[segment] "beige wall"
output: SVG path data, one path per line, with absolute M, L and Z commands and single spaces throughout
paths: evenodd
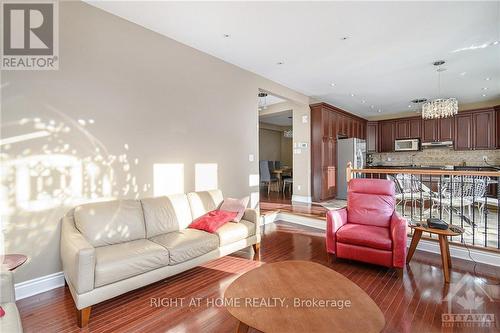
M 258 184 L 248 182 L 251 175 L 258 175 L 258 135 L 257 94 L 259 87 L 295 102 L 294 114 L 308 114 L 308 97 L 117 17 L 80 2 L 60 2 L 60 66 L 58 71 L 22 71 L 1 73 L 2 139 L 33 133 L 45 136 L 2 146 L 2 181 L 0 191 L 2 213 L 3 251 L 9 253 L 26 253 L 30 261 L 16 271 L 16 283 L 62 270 L 59 258 L 60 216 L 77 203 L 115 198 L 129 198 L 153 196 L 156 182 L 160 191 L 181 189 L 186 192 L 197 189 L 196 178 L 211 177 L 216 169 L 216 184 L 228 196 L 239 197 L 250 194 L 258 194 Z M 298 173 L 304 175 L 308 173 L 305 161 L 298 163 L 294 155 L 294 165 L 299 165 Z M 169 180 L 161 179 L 162 169 L 166 176 L 179 175 Z M 298 129 L 297 134 L 307 136 L 305 131 Z M 308 193 L 308 184 L 304 183 L 303 192 Z M 254 154 L 254 162 L 249 162 L 249 154 Z M 155 164 L 158 174 L 154 175 Z
M 261 128 L 259 130 L 259 160 L 264 160 L 277 161 L 281 159 L 281 140 L 282 132 L 277 130 Z
M 284 131 L 290 129 L 291 127 L 276 126 L 264 123 L 259 123 L 259 160 L 264 160 L 281 161 L 283 165 L 293 167 L 293 157 L 292 153 L 293 151 L 292 138 L 286 138 L 284 135 Z

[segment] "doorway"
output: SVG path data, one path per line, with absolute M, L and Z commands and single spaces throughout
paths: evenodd
M 266 92 L 259 91 L 259 149 L 260 203 L 291 203 L 293 191 L 293 111 L 286 100 Z

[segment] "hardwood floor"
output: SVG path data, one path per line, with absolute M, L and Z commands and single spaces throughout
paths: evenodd
M 310 260 L 327 266 L 346 276 L 365 290 L 380 307 L 386 318 L 385 332 L 442 332 L 441 314 L 447 311 L 448 305 L 443 299 L 450 294 L 450 288 L 444 284 L 439 255 L 435 255 L 417 251 L 401 279 L 395 271 L 387 268 L 340 260 L 331 264 L 325 250 L 324 233 L 319 230 L 280 222 L 267 225 L 261 242 L 260 261 L 252 260 L 253 252 L 250 247 L 233 255 L 222 258 L 167 279 L 93 306 L 89 326 L 82 332 L 236 332 L 237 322 L 222 306 L 207 306 L 205 301 L 222 296 L 225 289 L 239 275 L 264 263 L 288 260 Z M 454 259 L 451 274 L 452 283 L 462 282 L 464 286 L 457 294 L 451 305 L 452 313 L 469 313 L 457 301 L 468 290 L 476 291 L 477 308 L 474 312 L 494 314 L 496 328 L 466 328 L 442 329 L 449 332 L 498 332 L 500 313 L 499 267 L 476 265 L 477 276 L 473 275 L 473 264 L 467 261 Z M 25 332 L 78 332 L 73 301 L 67 288 L 62 287 L 51 291 L 21 300 L 18 304 Z M 194 298 L 201 298 L 201 306 L 190 306 L 189 301 Z M 167 303 L 169 298 L 178 298 L 177 306 Z M 163 306 L 151 306 L 151 304 L 160 304 L 163 297 Z M 180 299 L 184 299 L 184 304 L 180 306 Z
M 268 196 L 267 191 L 261 191 L 259 205 L 261 214 L 265 215 L 274 212 L 282 212 L 324 220 L 326 220 L 326 213 L 329 209 L 317 204 L 303 204 L 294 202 L 292 203 L 290 194 L 285 195 L 277 192 L 271 192 Z

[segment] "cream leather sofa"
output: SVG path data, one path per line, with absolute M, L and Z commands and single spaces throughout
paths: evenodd
M 98 303 L 171 276 L 252 245 L 257 251 L 260 240 L 258 213 L 252 209 L 247 209 L 240 223 L 226 223 L 213 234 L 198 230 L 187 228 L 193 220 L 209 211 L 216 209 L 223 200 L 222 191 L 214 190 L 135 200 L 120 200 L 82 205 L 71 210 L 62 220 L 61 245 L 61 253 L 64 275 L 74 300 L 77 309 L 79 327 L 83 327 L 88 323 L 91 306 Z
M 0 305 L 5 312 L 4 316 L 0 318 L 0 332 L 8 332 L 10 333 L 23 332 L 22 326 L 19 313 L 15 301 L 15 293 L 14 288 L 13 273 L 6 268 L 1 266 L 0 271 Z

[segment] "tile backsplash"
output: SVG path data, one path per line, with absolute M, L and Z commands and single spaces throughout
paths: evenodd
M 440 166 L 447 165 L 459 166 L 464 164 L 468 166 L 475 166 L 500 165 L 500 150 L 485 150 L 463 151 L 457 151 L 446 148 L 435 148 L 431 149 L 426 149 L 416 152 L 404 152 L 382 153 L 372 153 L 373 161 L 373 165 L 392 165 L 396 166 L 413 164 L 418 165 Z M 483 160 L 483 156 L 487 156 L 487 164 Z

